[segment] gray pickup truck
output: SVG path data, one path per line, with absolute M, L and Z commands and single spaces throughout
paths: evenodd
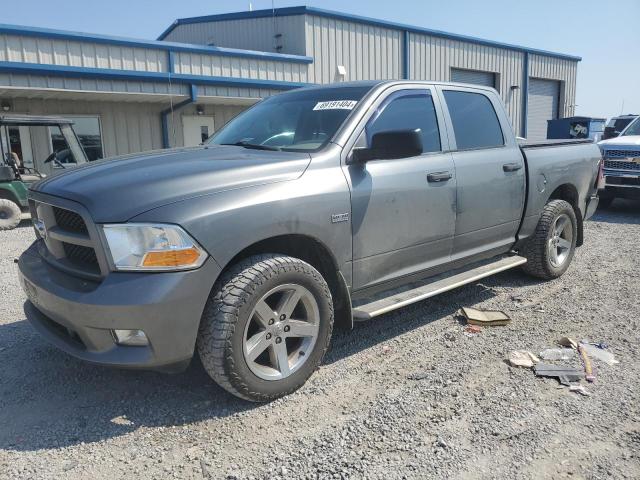
M 489 88 L 431 82 L 385 81 L 311 87 L 272 96 L 238 116 L 202 146 L 146 153 L 93 163 L 37 183 L 30 189 L 30 206 L 37 239 L 19 259 L 20 280 L 27 295 L 26 315 L 37 331 L 61 349 L 83 360 L 106 365 L 174 371 L 186 368 L 196 350 L 209 376 L 230 392 L 249 401 L 268 401 L 299 389 L 319 365 L 329 345 L 334 324 L 365 320 L 513 267 L 547 280 L 563 275 L 583 237 L 583 222 L 594 213 L 601 156 L 598 147 L 589 141 L 552 141 L 518 144 L 497 92 Z

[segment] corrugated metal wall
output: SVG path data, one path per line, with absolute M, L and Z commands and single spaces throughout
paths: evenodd
M 175 73 L 211 76 L 219 76 L 268 80 L 298 82 L 307 82 L 307 64 L 254 59 L 225 56 L 206 55 L 186 52 L 176 52 L 175 57 Z
M 0 61 L 8 61 L 94 68 L 156 72 L 167 71 L 167 56 L 166 51 L 158 49 L 136 48 L 119 45 L 110 45 L 67 40 L 52 39 L 13 35 L 0 35 Z
M 343 65 L 346 69 L 345 81 L 373 79 L 394 79 L 401 78 L 402 66 L 402 35 L 401 31 L 360 23 L 318 16 L 306 15 L 306 55 L 314 57 L 314 62 L 309 65 L 309 83 L 328 83 L 341 80 L 337 75 L 337 65 Z
M 305 30 L 303 16 L 297 15 L 272 18 L 263 18 L 231 20 L 178 25 L 166 36 L 165 40 L 170 41 L 208 45 L 212 44 L 216 46 L 234 48 L 303 55 L 305 54 Z M 282 50 L 276 50 L 275 45 L 282 45 Z M 276 39 L 275 34 L 281 34 L 280 38 Z
M 532 78 L 549 79 L 561 81 L 559 113 L 560 117 L 567 117 L 575 115 L 575 103 L 577 76 L 577 69 L 578 63 L 570 60 L 532 54 L 530 60 L 529 76 Z
M 515 51 L 419 34 L 411 33 L 409 39 L 410 51 L 409 62 L 410 60 L 409 77 L 413 79 L 443 81 L 451 81 L 451 69 L 455 68 L 491 72 L 496 75 L 496 87 L 504 102 L 513 126 L 516 132 L 520 132 L 520 119 L 522 108 L 523 53 Z M 518 86 L 518 89 L 512 90 L 510 86 Z

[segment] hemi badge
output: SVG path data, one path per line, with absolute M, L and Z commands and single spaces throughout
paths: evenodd
M 333 223 L 348 222 L 349 220 L 349 213 L 344 213 L 340 214 L 332 214 L 331 218 L 331 222 Z

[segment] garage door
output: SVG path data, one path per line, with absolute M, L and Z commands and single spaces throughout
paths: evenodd
M 557 81 L 537 79 L 530 79 L 529 84 L 528 106 L 527 127 L 527 139 L 536 140 L 547 139 L 547 120 L 558 118 L 558 109 L 560 89 L 560 83 Z
M 495 74 L 491 72 L 458 69 L 452 68 L 451 71 L 451 80 L 454 82 L 463 83 L 486 86 L 495 88 Z

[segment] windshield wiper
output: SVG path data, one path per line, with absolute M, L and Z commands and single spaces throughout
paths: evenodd
M 243 141 L 239 141 L 234 143 L 224 143 L 220 145 L 226 145 L 239 146 L 250 149 L 264 150 L 275 151 L 280 151 L 281 149 L 280 147 L 264 145 L 257 144 L 253 144 Z

